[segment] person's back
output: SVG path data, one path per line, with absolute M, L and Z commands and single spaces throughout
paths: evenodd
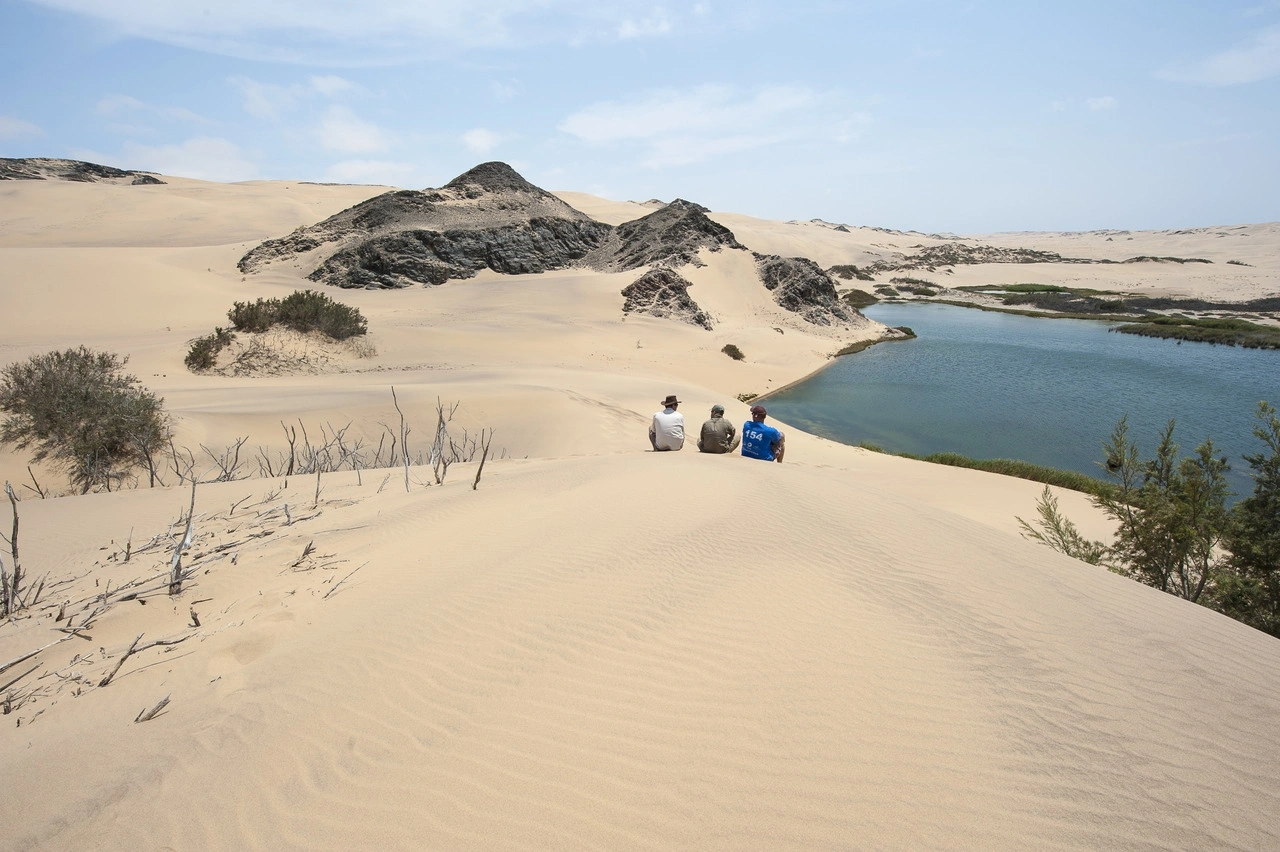
M 738 446 L 739 441 L 735 427 L 723 417 L 724 409 L 722 405 L 715 405 L 711 410 L 711 418 L 701 426 L 698 448 L 703 453 L 721 454 L 732 453 Z
M 781 431 L 764 423 L 767 412 L 763 406 L 757 405 L 751 408 L 752 420 L 744 424 L 742 432 L 742 456 L 772 462 L 781 462 L 785 452 L 785 436 Z
M 655 451 L 677 451 L 682 449 L 684 441 L 684 418 L 676 409 L 680 403 L 674 394 L 668 396 L 663 402 L 664 410 L 654 414 L 649 432 L 650 443 Z

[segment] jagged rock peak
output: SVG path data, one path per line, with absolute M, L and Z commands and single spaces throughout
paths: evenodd
M 508 164 L 498 161 L 491 161 L 476 166 L 450 181 L 443 188 L 467 193 L 468 189 L 474 188 L 487 192 L 520 192 L 537 195 L 548 195 L 545 191 L 526 180 Z
M 677 267 L 688 264 L 703 265 L 698 254 L 703 249 L 718 251 L 724 248 L 745 250 L 729 229 L 707 217 L 708 208 L 683 199 L 676 199 L 663 207 L 638 219 L 618 225 L 611 239 L 585 259 L 586 264 L 602 270 L 626 270 L 658 265 Z
M 815 325 L 826 326 L 855 322 L 862 315 L 857 310 L 840 301 L 834 282 L 814 261 L 801 257 L 785 258 L 775 255 L 756 254 L 757 269 L 762 284 L 773 293 L 774 301 L 781 307 L 798 315 L 806 321 Z
M 0 158 L 0 180 L 64 180 L 68 181 L 141 185 L 165 184 L 161 180 L 149 174 L 130 170 L 125 170 L 89 162 L 54 158 Z

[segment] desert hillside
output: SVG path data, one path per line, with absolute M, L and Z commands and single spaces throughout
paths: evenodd
M 195 486 L 165 470 L 165 486 L 39 499 L 29 484 L 66 492 L 66 480 L 9 448 L 0 451 L 0 476 L 16 489 L 23 571 L 47 583 L 39 604 L 0 625 L 0 764 L 13 789 L 0 806 L 7 848 L 348 849 L 356 848 L 595 849 L 1271 849 L 1280 844 L 1280 642 L 1242 624 L 1022 539 L 1016 516 L 1032 517 L 1039 484 L 864 452 L 786 428 L 787 463 L 649 450 L 645 431 L 659 400 L 675 392 L 694 427 L 717 402 L 737 424 L 748 416 L 737 395 L 766 393 L 820 368 L 839 347 L 885 329 L 826 300 L 823 282 L 795 263 L 771 290 L 760 270 L 791 258 L 864 266 L 955 243 L 1114 260 L 1116 264 L 1035 263 L 1037 276 L 1116 276 L 1149 291 L 1243 299 L 1274 294 L 1280 227 L 1264 224 L 1190 232 L 931 236 L 814 222 L 774 223 L 686 205 L 644 204 L 517 186 L 504 173 L 499 183 L 408 198 L 423 218 L 401 229 L 345 213 L 383 197 L 389 188 L 297 183 L 35 179 L 0 180 L 0 365 L 78 344 L 118 353 L 172 413 L 175 445 L 191 450 L 196 475 L 217 473 L 215 457 L 244 437 L 244 478 Z M 358 308 L 369 321 L 366 350 L 320 353 L 308 339 L 282 339 L 271 352 L 306 369 L 194 374 L 182 362 L 192 340 L 225 323 L 231 305 L 311 287 Z M 277 460 L 289 428 L 374 446 L 390 434 L 427 453 L 442 405 L 457 404 L 450 435 L 492 434 L 492 456 L 458 463 L 260 477 L 258 459 Z M 709 328 L 654 300 L 629 311 L 627 295 L 660 244 L 679 246 L 668 283 L 707 317 Z M 481 248 L 538 244 L 546 271 L 510 274 L 474 265 Z M 183 590 L 168 595 L 167 575 L 195 494 Z M 1060 493 L 1063 508 L 1094 536 L 1106 527 L 1081 494 Z M 1025 264 L 954 264 L 948 278 L 1027 274 Z M 1202 257 L 1212 264 L 1120 262 L 1135 256 Z M 378 284 L 341 289 L 307 276 L 341 277 Z M 523 193 L 539 212 L 490 204 Z M 9 535 L 8 501 L 0 502 L 0 530 Z

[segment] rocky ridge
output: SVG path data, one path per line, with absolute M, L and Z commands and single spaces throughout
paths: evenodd
M 613 230 L 525 180 L 505 163 L 491 162 L 475 167 L 439 189 L 392 191 L 360 203 L 315 225 L 299 229 L 285 237 L 264 242 L 246 254 L 238 264 L 242 272 L 255 272 L 274 262 L 294 259 L 332 244 L 333 249 L 307 277 L 311 280 L 344 288 L 395 288 L 442 283 L 448 279 L 470 278 L 483 267 L 506 273 L 539 272 L 568 267 L 606 239 Z
M 0 180 L 62 180 L 76 182 L 110 183 L 120 185 L 160 185 L 166 183 L 153 175 L 141 172 L 121 169 L 83 161 L 52 158 L 0 158 Z
M 657 267 L 648 271 L 621 291 L 626 300 L 623 309 L 624 313 L 639 313 L 662 318 L 671 318 L 710 330 L 713 326 L 710 316 L 698 306 L 688 293 L 690 282 L 671 269 L 663 267 Z

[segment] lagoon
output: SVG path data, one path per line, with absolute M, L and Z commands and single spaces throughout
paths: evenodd
M 881 303 L 862 310 L 865 315 L 889 326 L 911 326 L 918 339 L 880 344 L 856 354 L 839 358 L 824 370 L 767 398 L 770 416 L 819 435 L 850 444 L 868 442 L 894 452 L 921 454 L 950 451 L 976 458 L 1013 458 L 1101 477 L 1102 445 L 1121 416 L 1128 416 L 1130 434 L 1145 458 L 1155 450 L 1159 431 L 1171 418 L 1176 420 L 1175 438 L 1186 456 L 1208 436 L 1231 463 L 1230 483 L 1240 497 L 1253 491 L 1242 452 L 1259 452 L 1262 445 L 1252 434 L 1258 400 L 1280 405 L 1280 352 L 1139 337 L 1111 332 L 1113 324 L 1095 321 L 1035 318 L 949 306 Z

